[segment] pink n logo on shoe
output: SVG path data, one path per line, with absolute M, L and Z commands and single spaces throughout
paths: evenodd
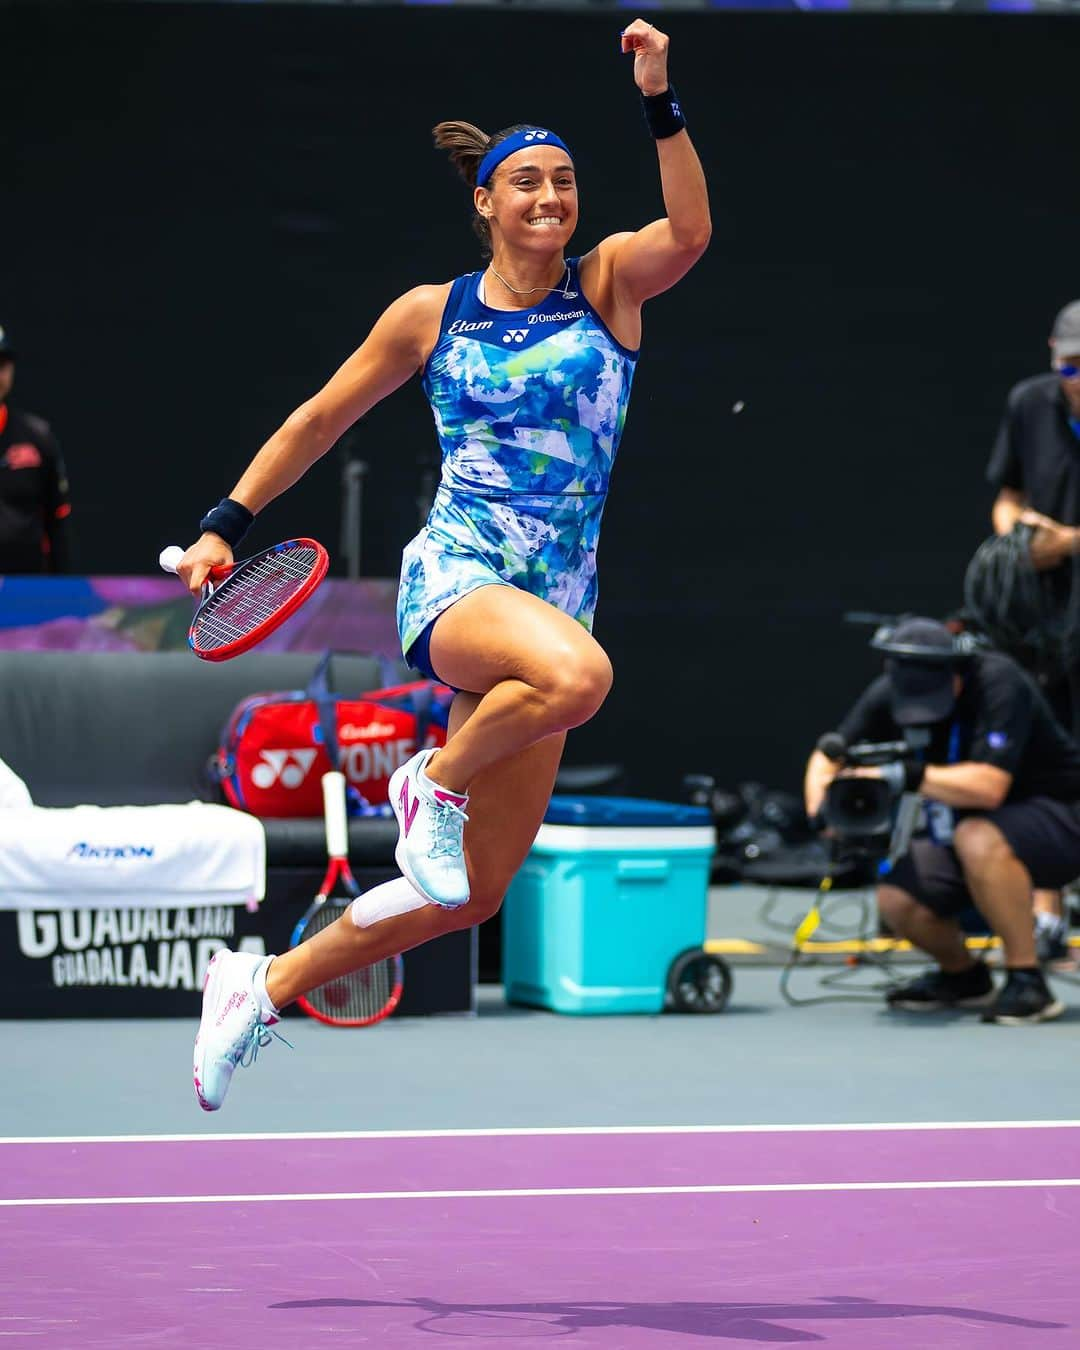
M 409 798 L 409 781 L 407 775 L 398 798 L 402 810 L 403 824 L 403 831 L 406 837 L 408 836 L 418 810 L 419 800 L 415 795 L 410 805 Z

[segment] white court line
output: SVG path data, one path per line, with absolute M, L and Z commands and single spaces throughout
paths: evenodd
M 848 1192 L 1054 1188 L 1080 1187 L 1080 1178 L 1055 1178 L 1047 1179 L 1014 1179 L 815 1183 L 747 1184 L 714 1185 L 538 1188 L 314 1193 L 277 1193 L 189 1196 L 142 1196 L 2 1199 L 0 1208 L 245 1203 L 335 1201 L 426 1200 L 585 1197 Z
M 22 1144 L 173 1143 L 224 1142 L 472 1138 L 708 1134 L 727 1134 L 943 1131 L 1001 1129 L 1080 1129 L 1080 1120 L 1016 1120 L 1012 1121 L 831 1123 L 711 1125 L 555 1126 L 393 1130 L 172 1134 L 25 1136 L 0 1137 L 0 1146 Z

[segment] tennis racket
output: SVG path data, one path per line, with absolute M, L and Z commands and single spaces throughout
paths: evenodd
M 382 960 L 369 967 L 354 971 L 319 987 L 298 999 L 299 1006 L 310 1016 L 329 1025 L 356 1027 L 370 1025 L 390 1015 L 400 1002 L 403 985 L 403 960 L 398 954 Z M 328 860 L 326 874 L 314 900 L 293 931 L 289 946 L 294 947 L 334 923 L 361 892 L 349 866 L 345 782 L 343 773 L 332 771 L 322 777 Z
M 326 575 L 329 559 L 324 546 L 309 538 L 287 540 L 235 564 L 212 569 L 188 632 L 189 646 L 199 659 L 221 662 L 251 649 L 290 617 L 311 595 Z M 164 571 L 175 573 L 185 550 L 173 545 L 162 550 L 158 560 Z

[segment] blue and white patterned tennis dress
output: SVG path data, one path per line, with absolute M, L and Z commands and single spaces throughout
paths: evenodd
M 489 307 L 479 299 L 480 271 L 456 279 L 443 314 L 439 337 L 425 368 L 422 382 L 432 408 L 442 452 L 442 478 L 426 525 L 404 550 L 397 618 L 404 653 L 440 613 L 470 591 L 492 583 L 514 585 L 551 603 L 591 630 L 597 595 L 596 550 L 610 473 L 622 432 L 638 353 L 620 345 L 580 291 L 577 259 L 571 259 L 568 282 L 533 309 L 505 311 Z

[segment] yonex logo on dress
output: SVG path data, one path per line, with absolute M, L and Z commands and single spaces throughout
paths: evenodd
M 527 330 L 509 329 L 503 335 L 502 341 L 508 344 L 512 342 L 518 343 L 522 343 L 527 335 Z

